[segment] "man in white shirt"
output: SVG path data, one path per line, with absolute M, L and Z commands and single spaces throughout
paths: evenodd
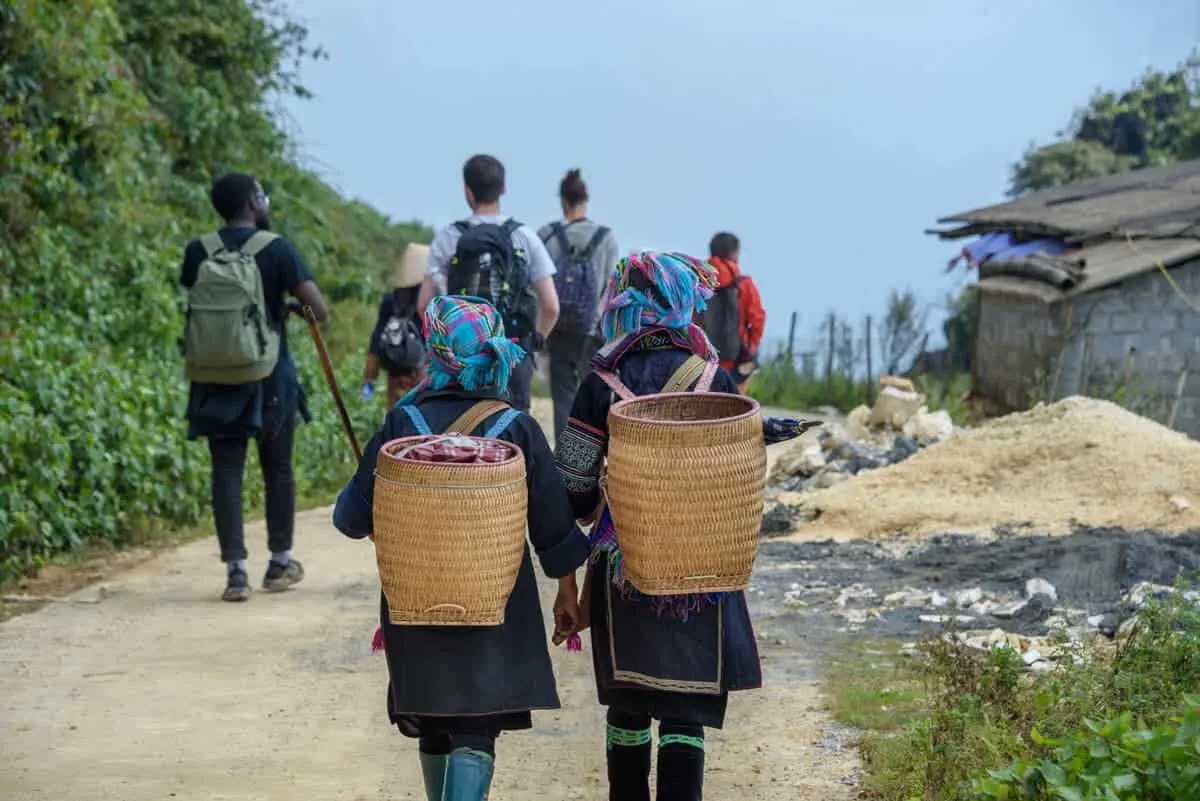
M 529 286 L 536 303 L 536 320 L 533 332 L 521 343 L 531 353 L 514 369 L 509 385 L 510 399 L 514 408 L 529 412 L 532 377 L 535 369 L 534 353 L 542 348 L 559 315 L 559 303 L 553 280 L 555 266 L 544 244 L 533 229 L 517 223 L 500 211 L 500 199 L 505 191 L 505 171 L 501 162 L 492 156 L 477 155 L 470 158 L 463 167 L 464 193 L 472 214 L 466 220 L 451 224 L 438 231 L 431 244 L 425 274 L 418 301 L 422 315 L 432 297 L 447 292 L 448 269 L 465 229 L 480 225 L 509 225 L 513 247 L 527 270 Z

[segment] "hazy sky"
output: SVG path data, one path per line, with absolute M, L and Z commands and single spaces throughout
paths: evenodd
M 769 336 L 784 336 L 792 310 L 800 312 L 799 335 L 808 342 L 823 315 L 832 310 L 859 320 L 883 310 L 889 288 L 908 285 L 932 305 L 966 279 L 942 272 L 955 247 L 923 234 L 939 217 L 1002 200 L 1010 165 L 1032 140 L 1047 141 L 1068 123 L 1072 110 L 1098 88 L 1125 88 L 1147 67 L 1172 67 L 1200 43 L 1200 0 L 843 0 L 815 3 L 798 0 L 610 0 L 606 3 L 358 0 L 293 0 L 293 8 L 331 58 L 306 67 L 305 80 L 317 99 L 289 104 L 303 151 L 332 183 L 398 219 L 417 218 L 437 226 L 464 216 L 460 164 L 475 151 L 499 156 L 509 170 L 505 211 L 536 225 L 558 216 L 557 184 L 566 168 L 581 167 L 592 191 L 592 216 L 614 228 L 622 248 L 678 249 L 704 256 L 710 234 L 726 228 L 742 237 L 742 266 L 759 284 L 767 304 Z

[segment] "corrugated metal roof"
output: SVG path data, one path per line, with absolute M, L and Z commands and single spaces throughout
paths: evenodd
M 964 223 L 962 228 L 934 232 L 943 238 L 952 239 L 998 230 L 1049 233 L 1065 239 L 1084 239 L 1121 233 L 1146 236 L 1181 236 L 1200 237 L 1200 163 L 1199 159 L 1158 168 L 1145 169 L 1085 181 L 1037 193 L 1011 201 L 941 218 L 938 223 Z

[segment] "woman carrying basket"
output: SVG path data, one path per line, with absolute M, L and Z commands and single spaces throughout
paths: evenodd
M 704 764 L 704 727 L 722 728 L 729 692 L 761 687 L 759 658 L 744 593 L 642 597 L 625 578 L 611 515 L 602 505 L 601 477 L 607 453 L 609 408 L 617 397 L 690 390 L 702 381 L 711 392 L 738 394 L 734 379 L 717 367 L 717 354 L 700 328 L 691 323 L 694 312 L 703 310 L 717 280 L 714 268 L 682 254 L 641 251 L 621 261 L 610 283 L 601 324 L 606 343 L 594 358 L 576 396 L 569 421 L 556 449 L 557 461 L 577 517 L 592 520 L 600 513 L 592 534 L 594 549 L 584 588 L 584 627 L 590 614 L 592 648 L 599 701 L 607 708 L 607 761 L 610 801 L 648 801 L 651 760 L 651 720 L 658 720 L 657 793 L 658 801 L 697 801 L 702 798 Z M 791 420 L 768 420 L 763 425 L 768 443 L 793 438 L 809 425 Z
M 527 547 L 500 626 L 392 626 L 386 596 L 381 599 L 382 632 L 390 679 L 387 702 L 390 720 L 407 736 L 417 738 L 428 801 L 479 801 L 486 798 L 492 779 L 496 737 L 503 731 L 531 728 L 531 710 L 560 708 L 532 561 Z M 543 431 L 531 417 L 494 402 L 504 394 L 512 368 L 526 354 L 506 337 L 497 310 L 480 299 L 440 295 L 429 304 L 422 321 L 432 359 L 425 379 L 387 414 L 382 430 L 368 443 L 356 474 L 337 499 L 333 524 L 350 538 L 371 536 L 376 460 L 382 446 L 391 440 L 453 429 L 465 434 L 463 416 L 473 413 L 476 430 L 521 448 L 526 464 L 529 539 L 546 575 L 559 579 L 559 594 L 555 604 L 556 640 L 574 631 L 578 618 L 576 571 L 587 559 L 591 543 L 578 528 Z M 480 419 L 480 401 L 492 401 L 492 413 Z

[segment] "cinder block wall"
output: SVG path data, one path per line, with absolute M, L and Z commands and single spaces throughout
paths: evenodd
M 1038 298 L 985 289 L 981 290 L 979 324 L 975 357 L 974 390 L 1005 410 L 1022 410 L 1029 407 L 1031 399 L 1038 391 L 1038 385 L 1047 371 L 1051 354 L 1052 307 Z
M 975 391 L 1008 410 L 1022 410 L 1038 399 L 1083 395 L 1111 399 L 1163 424 L 1167 421 L 1182 374 L 1184 387 L 1175 415 L 1174 428 L 1200 440 L 1200 315 L 1170 286 L 1158 270 L 1153 270 L 1101 290 L 1048 305 L 1037 298 L 986 290 L 982 291 L 975 374 Z M 1193 306 L 1200 307 L 1200 259 L 1174 268 L 1169 273 Z
M 1081 296 L 1056 308 L 1056 317 L 1065 316 L 1067 304 L 1073 305 L 1071 335 L 1063 350 L 1062 380 L 1057 395 L 1084 394 L 1110 398 L 1119 393 L 1124 405 L 1161 422 L 1166 422 L 1183 373 L 1183 392 L 1175 415 L 1175 428 L 1200 439 L 1200 314 L 1187 304 L 1200 307 L 1200 260 L 1171 269 L 1170 275 L 1188 301 L 1173 289 L 1158 270 L 1148 271 L 1120 284 Z

